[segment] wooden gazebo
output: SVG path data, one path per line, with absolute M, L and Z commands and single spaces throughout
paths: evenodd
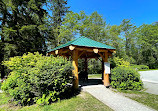
M 47 55 L 52 55 L 50 54 L 62 56 L 69 58 L 71 55 L 72 59 L 72 64 L 74 68 L 72 72 L 75 79 L 73 82 L 73 86 L 76 90 L 77 89 L 79 84 L 78 73 L 78 59 L 80 58 L 84 58 L 85 60 L 85 70 L 87 70 L 87 59 L 90 58 L 97 58 L 101 57 L 102 59 L 102 72 L 103 70 L 102 77 L 103 83 L 107 88 L 110 84 L 109 79 L 109 74 L 106 73 L 106 70 L 103 63 L 108 62 L 108 57 L 111 56 L 112 56 L 112 54 L 115 50 L 116 49 L 112 47 L 107 45 L 93 40 L 85 37 L 80 37 L 76 39 L 68 42 L 67 43 L 55 48 L 47 53 L 49 54 Z

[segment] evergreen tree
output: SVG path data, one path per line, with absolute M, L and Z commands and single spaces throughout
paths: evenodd
M 143 64 L 147 65 L 151 68 L 158 68 L 158 35 L 157 37 L 158 33 L 158 27 L 157 23 L 152 23 L 154 24 L 144 24 L 139 27 L 136 32 L 137 34 L 138 41 L 137 44 L 139 46 L 138 49 L 139 54 L 138 55 L 137 63 L 139 64 Z
M 68 11 L 69 7 L 65 6 L 67 5 L 67 0 L 48 0 L 49 4 L 50 2 L 49 7 L 49 9 L 52 13 L 52 17 L 51 15 L 49 20 L 50 20 L 51 27 L 50 31 L 51 30 L 49 41 L 51 45 L 53 45 L 55 47 L 59 45 L 60 45 L 60 43 L 62 40 L 59 35 L 60 35 L 60 30 L 62 23 L 64 20 L 65 19 L 63 19 L 66 14 Z
M 6 25 L 7 21 L 7 19 L 11 18 L 10 17 L 8 12 L 7 7 L 3 0 L 0 0 L 0 68 L 1 78 L 4 78 L 5 74 L 4 67 L 2 64 L 3 59 L 4 61 L 5 53 L 4 49 L 5 47 L 5 35 L 3 34 L 4 32 L 4 26 Z
M 1 62 L 9 57 L 10 57 L 18 55 L 22 55 L 24 53 L 29 52 L 33 52 L 37 51 L 41 53 L 45 53 L 46 49 L 45 41 L 46 39 L 45 25 L 44 18 L 46 14 L 46 10 L 43 9 L 43 6 L 46 2 L 46 0 L 1 0 L 0 3 L 1 7 L 2 6 L 0 10 L 1 19 L 1 25 L 0 29 L 1 35 L 1 40 L 2 54 L 3 54 Z M 3 71 L 1 71 L 2 78 L 4 76 Z

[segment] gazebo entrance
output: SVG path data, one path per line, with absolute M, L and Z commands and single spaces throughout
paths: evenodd
M 84 58 L 85 60 L 85 71 L 87 71 L 87 59 L 90 58 L 97 58 L 101 57 L 102 65 L 102 69 L 103 73 L 102 77 L 103 77 L 102 79 L 104 86 L 108 87 L 110 85 L 109 78 L 109 74 L 110 74 L 105 67 L 108 61 L 108 57 L 111 56 L 112 56 L 112 54 L 115 50 L 116 49 L 112 47 L 101 43 L 85 37 L 80 37 L 74 40 L 70 41 L 67 43 L 55 48 L 51 51 L 48 52 L 48 55 L 54 54 L 52 55 L 57 55 L 69 58 L 70 57 L 72 57 L 72 64 L 74 69 L 72 71 L 74 77 L 73 86 L 76 90 L 79 86 L 77 85 L 79 85 L 78 68 L 78 59 L 80 58 Z

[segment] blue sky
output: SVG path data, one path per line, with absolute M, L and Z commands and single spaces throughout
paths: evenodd
M 115 25 L 119 25 L 123 19 L 132 19 L 132 23 L 135 23 L 136 26 L 139 26 L 143 24 L 143 23 L 148 24 L 158 21 L 158 0 L 68 0 L 68 6 L 70 6 L 70 10 L 77 13 L 81 11 L 82 10 L 84 10 L 87 15 L 88 13 L 88 15 L 95 11 L 96 11 L 103 16 L 108 24 Z

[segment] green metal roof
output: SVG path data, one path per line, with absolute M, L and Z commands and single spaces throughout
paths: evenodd
M 80 37 L 78 38 L 68 42 L 65 44 L 59 46 L 55 48 L 50 51 L 49 52 L 57 50 L 71 45 L 82 46 L 89 47 L 102 48 L 111 49 L 115 49 L 115 48 L 105 44 L 98 42 L 88 38 L 84 37 Z

